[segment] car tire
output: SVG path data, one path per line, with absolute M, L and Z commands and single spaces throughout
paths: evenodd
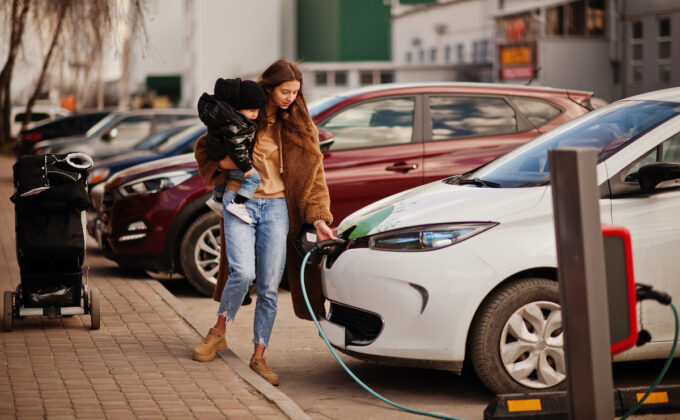
M 534 392 L 562 390 L 566 387 L 566 375 L 561 308 L 559 304 L 559 287 L 558 282 L 542 278 L 525 278 L 504 285 L 485 299 L 474 319 L 471 328 L 470 359 L 477 375 L 487 388 L 497 394 Z
M 219 266 L 220 250 L 220 218 L 214 212 L 208 212 L 195 219 L 186 231 L 181 241 L 179 253 L 181 268 L 188 281 L 197 291 L 206 296 L 212 296 L 216 285 L 216 280 Z

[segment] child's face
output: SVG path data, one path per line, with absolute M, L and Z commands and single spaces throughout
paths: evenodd
M 238 111 L 243 114 L 248 120 L 252 120 L 256 119 L 259 113 L 259 109 L 243 109 Z

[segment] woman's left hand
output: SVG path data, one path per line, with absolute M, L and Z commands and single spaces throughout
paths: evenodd
M 336 238 L 331 228 L 323 221 L 319 221 L 315 226 L 318 241 L 323 241 L 331 239 L 335 240 Z

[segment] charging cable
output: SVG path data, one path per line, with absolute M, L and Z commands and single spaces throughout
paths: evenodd
M 675 319 L 675 329 L 672 347 L 669 355 L 664 366 L 656 379 L 642 398 L 627 412 L 620 419 L 624 420 L 637 411 L 647 398 L 651 394 L 661 381 L 667 372 L 669 368 L 675 353 L 679 336 L 680 328 L 680 321 L 677 309 L 671 301 L 671 297 L 668 294 L 654 290 L 650 286 L 642 284 L 637 284 L 637 300 L 639 301 L 649 299 L 657 300 L 659 303 L 670 306 L 673 311 Z
M 393 402 L 374 391 L 358 378 L 346 365 L 340 358 L 337 353 L 333 348 L 322 329 L 311 307 L 306 290 L 304 282 L 304 269 L 310 256 L 319 249 L 316 245 L 304 256 L 300 273 L 301 286 L 305 302 L 309 312 L 319 332 L 325 343 L 337 361 L 353 380 L 363 387 L 367 391 L 384 402 L 402 410 L 413 413 L 442 419 L 455 420 L 461 420 L 461 419 L 440 414 L 423 411 L 407 407 Z M 319 242 L 318 246 L 332 245 L 333 241 Z M 677 332 L 677 323 L 676 330 Z

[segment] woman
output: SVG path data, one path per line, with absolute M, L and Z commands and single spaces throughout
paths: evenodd
M 272 329 L 276 313 L 278 290 L 285 266 L 296 315 L 302 318 L 310 319 L 302 297 L 299 276 L 301 257 L 292 249 L 292 239 L 299 228 L 305 223 L 314 224 L 319 240 L 336 239 L 329 226 L 332 222 L 329 199 L 318 141 L 318 132 L 307 111 L 306 102 L 302 93 L 302 73 L 296 64 L 286 60 L 278 60 L 265 70 L 258 81 L 267 94 L 266 110 L 258 118 L 257 138 L 252 160 L 262 179 L 259 187 L 246 207 L 254 223 L 246 224 L 229 213 L 224 211 L 220 266 L 214 298 L 220 302 L 217 322 L 194 352 L 194 360 L 207 361 L 213 360 L 216 351 L 226 348 L 225 332 L 228 322 L 233 321 L 251 283 L 257 278 L 257 299 L 254 323 L 254 352 L 250 362 L 250 368 L 274 385 L 278 385 L 278 377 L 266 364 L 263 357 Z M 226 178 L 225 171 L 236 167 L 228 157 L 220 162 L 207 160 L 204 136 L 198 140 L 195 153 L 201 176 L 208 185 L 218 184 Z M 310 267 L 305 275 L 308 292 L 315 312 L 319 315 L 323 314 L 323 301 L 320 288 L 318 267 Z M 229 203 L 240 185 L 238 180 L 228 179 L 223 203 Z

